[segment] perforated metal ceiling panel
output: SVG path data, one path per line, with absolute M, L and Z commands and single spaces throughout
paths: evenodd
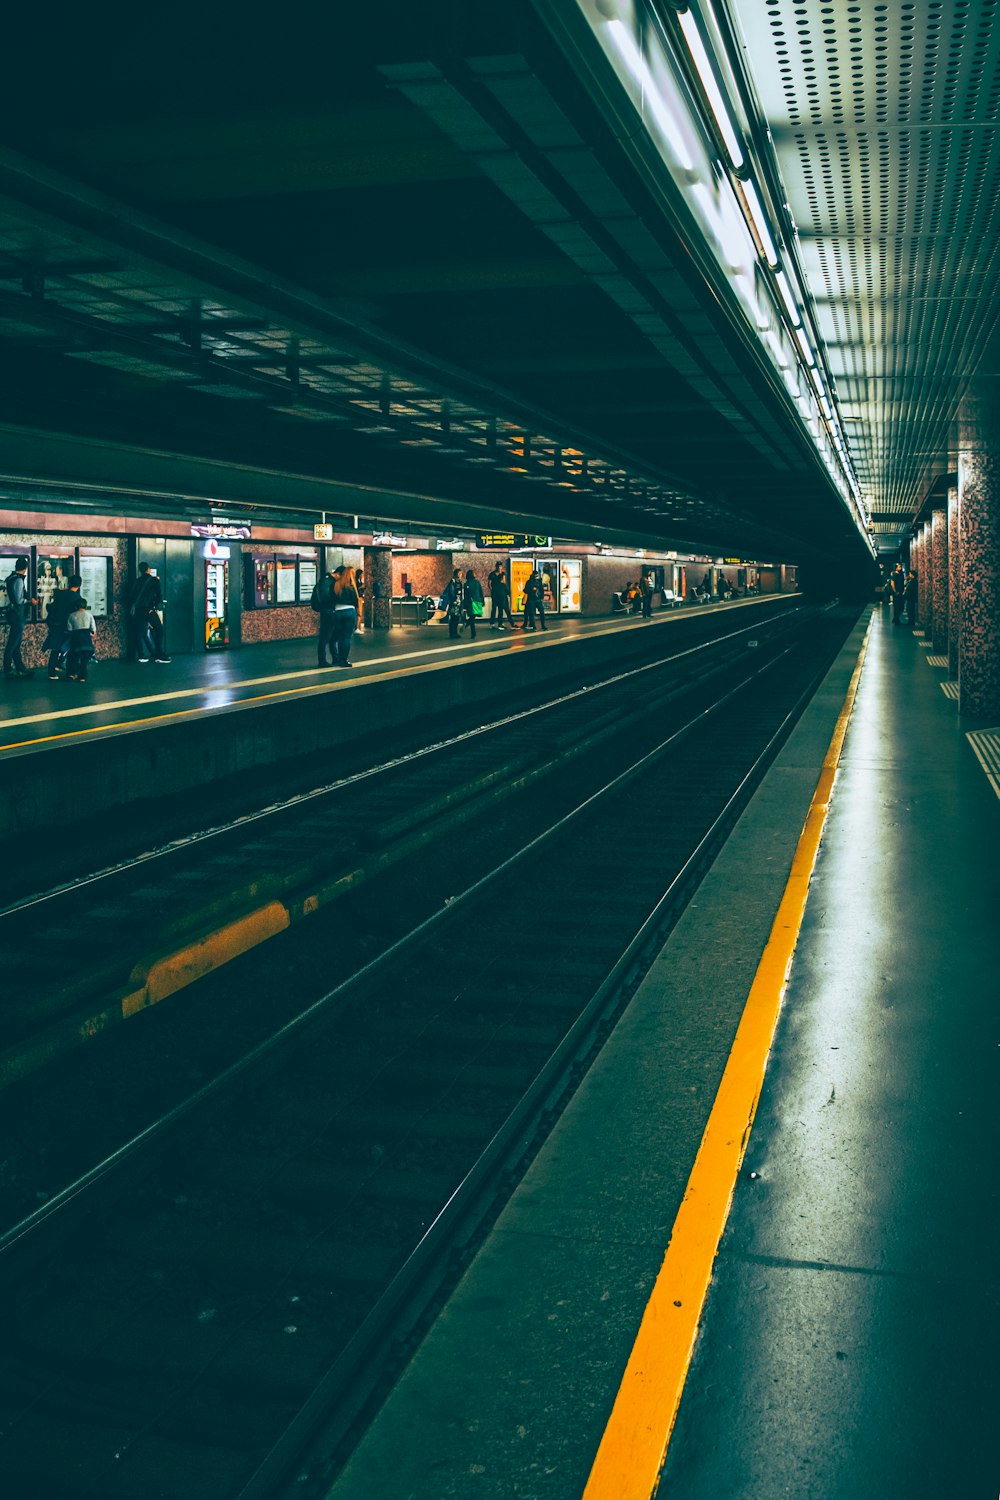
M 955 412 L 998 319 L 1000 156 L 996 131 L 1000 105 L 1000 31 L 997 0 L 896 0 L 895 4 L 813 0 L 731 0 L 731 18 L 746 47 L 748 69 L 773 145 L 799 242 L 800 259 L 828 356 L 856 468 L 882 549 L 906 532 L 936 479 L 948 470 Z

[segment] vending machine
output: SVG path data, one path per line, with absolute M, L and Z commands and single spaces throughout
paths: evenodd
M 208 541 L 205 548 L 205 645 L 207 650 L 222 649 L 229 645 L 228 613 L 229 548 L 214 541 Z

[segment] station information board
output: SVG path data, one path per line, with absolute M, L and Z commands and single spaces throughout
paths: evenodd
M 515 550 L 527 548 L 548 549 L 551 545 L 551 537 L 547 536 L 507 532 L 476 533 L 475 541 L 477 548 L 484 550 Z

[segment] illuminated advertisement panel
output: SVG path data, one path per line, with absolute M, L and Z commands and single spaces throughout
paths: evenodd
M 512 613 L 519 613 L 524 611 L 525 605 L 525 588 L 527 580 L 530 576 L 534 565 L 530 558 L 512 558 L 510 562 L 510 577 L 511 607 Z
M 582 574 L 582 562 L 578 559 L 565 559 L 558 564 L 558 607 L 560 613 L 577 613 L 581 612 Z

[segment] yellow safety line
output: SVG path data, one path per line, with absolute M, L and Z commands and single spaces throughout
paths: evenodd
M 355 678 L 337 678 L 327 682 L 309 683 L 271 693 L 241 697 L 233 696 L 228 702 L 204 704 L 188 709 L 67 731 L 0 746 L 0 755 L 7 751 L 93 734 L 105 735 L 174 718 L 193 717 L 202 713 L 214 713 L 285 696 L 333 691 L 371 679 L 366 674 Z M 163 702 L 183 697 L 201 696 L 207 693 L 238 692 L 245 687 L 302 677 L 302 670 L 269 677 L 177 690 L 149 697 L 83 705 L 34 716 L 0 722 L 0 731 L 26 723 L 41 722 L 91 713 L 102 713 L 137 704 Z M 455 661 L 451 654 L 439 661 L 443 648 L 437 647 L 364 662 L 366 668 L 428 657 L 428 669 L 444 668 Z M 380 683 L 407 674 L 403 669 L 377 673 Z M 488 645 L 490 641 L 466 643 L 468 650 Z M 335 670 L 331 668 L 308 669 L 309 674 Z
M 722 1236 L 758 1102 L 783 995 L 806 904 L 808 890 L 871 631 L 870 622 L 796 849 L 787 885 L 749 995 L 661 1266 L 584 1492 L 584 1500 L 646 1500 L 656 1492 L 692 1355 L 717 1249 Z

